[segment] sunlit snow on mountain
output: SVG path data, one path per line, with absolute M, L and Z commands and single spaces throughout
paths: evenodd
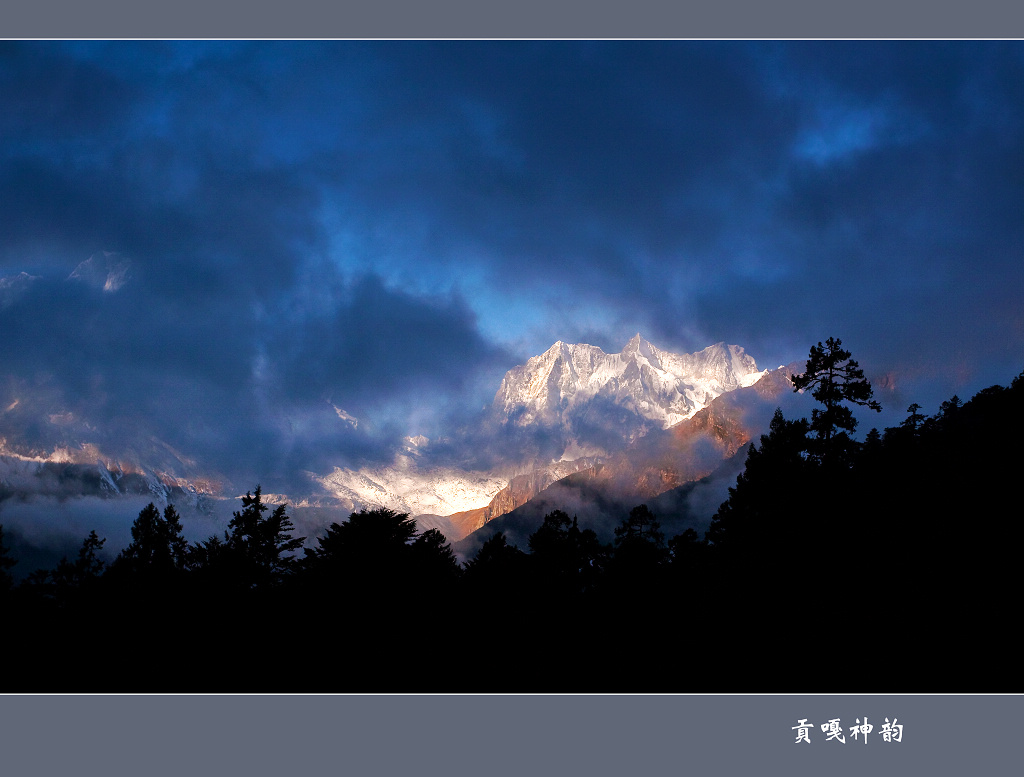
M 765 374 L 742 347 L 717 343 L 693 354 L 677 354 L 657 348 L 638 334 L 618 353 L 609 354 L 594 345 L 558 343 L 505 373 L 491 403 L 468 428 L 452 429 L 448 437 L 431 440 L 422 435 L 408 436 L 390 462 L 306 472 L 305 484 L 294 481 L 276 496 L 296 508 L 339 513 L 384 507 L 415 516 L 456 539 L 516 507 L 553 482 L 611 459 L 653 432 L 667 430 L 692 417 L 720 395 L 754 384 Z M 30 393 L 16 396 L 2 414 L 17 438 L 0 439 L 0 485 L 4 499 L 97 497 L 105 499 L 148 494 L 161 501 L 231 500 L 272 473 L 254 471 L 248 481 L 233 482 L 201 462 L 194 452 L 174 447 L 141 429 L 130 440 L 106 435 L 105 426 Z M 106 295 L 119 291 L 130 275 L 130 262 L 119 255 L 103 251 L 80 264 L 65 282 L 86 284 Z M 361 420 L 335 404 L 332 412 L 348 430 L 361 428 Z M 13 294 L 33 281 L 29 276 L 10 278 L 3 289 Z
M 406 439 L 407 447 L 396 456 L 391 466 L 367 468 L 357 470 L 338 468 L 324 477 L 313 475 L 312 480 L 340 502 L 347 509 L 385 507 L 414 515 L 423 514 L 449 515 L 486 504 L 508 483 L 503 477 L 481 472 L 466 471 L 451 467 L 436 467 L 422 461 L 429 441 L 421 436 Z
M 636 334 L 619 354 L 606 354 L 597 346 L 557 342 L 545 353 L 506 373 L 495 399 L 495 410 L 516 426 L 564 424 L 596 400 L 605 399 L 665 428 L 691 417 L 722 393 L 753 384 L 765 374 L 741 347 L 719 343 L 693 354 L 680 355 L 659 349 Z
M 450 515 L 483 508 L 516 477 L 549 470 L 552 463 L 580 461 L 584 467 L 618 451 L 653 429 L 666 429 L 693 416 L 721 394 L 753 384 L 765 374 L 741 347 L 719 343 L 693 354 L 676 354 L 657 348 L 637 334 L 618 354 L 608 354 L 594 345 L 557 342 L 545 352 L 506 372 L 482 427 L 509 441 L 504 460 L 487 472 L 433 466 L 429 442 L 423 438 L 407 438 L 407 445 L 390 466 L 358 469 L 338 468 L 326 476 L 313 476 L 314 483 L 347 506 L 385 507 L 412 514 Z M 546 485 L 554 475 L 541 479 Z

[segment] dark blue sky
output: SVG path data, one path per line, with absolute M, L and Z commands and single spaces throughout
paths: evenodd
M 637 330 L 660 347 L 684 353 L 721 340 L 742 345 L 765 368 L 800 359 L 816 341 L 840 336 L 870 376 L 888 376 L 888 402 L 900 415 L 915 400 L 933 413 L 942 399 L 1011 380 L 1024 366 L 1024 45 L 1018 42 L 114 42 L 0 42 L 0 278 L 35 277 L 0 287 L 0 433 L 11 444 L 89 433 L 111 441 L 149 434 L 211 465 L 261 476 L 384 456 L 405 433 L 449 433 L 491 399 L 503 372 L 560 339 L 618 351 Z M 106 250 L 129 275 L 117 290 L 67 278 L 80 263 Z M 29 405 L 46 412 L 29 428 Z M 334 408 L 360 419 L 354 428 Z M 18 399 L 22 416 L 3 410 Z

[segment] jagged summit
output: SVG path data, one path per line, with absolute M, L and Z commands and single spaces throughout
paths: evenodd
M 507 372 L 493 401 L 492 412 L 502 424 L 562 428 L 566 446 L 584 450 L 606 447 L 597 440 L 620 429 L 628 441 L 654 427 L 668 428 L 692 416 L 720 394 L 752 384 L 764 374 L 741 346 L 718 343 L 693 354 L 676 354 L 656 347 L 637 333 L 618 354 L 608 354 L 595 345 L 556 342 L 546 352 Z
M 650 347 L 650 343 L 642 337 L 640 333 L 637 333 L 629 340 L 624 348 L 623 347 L 622 353 L 632 352 L 636 352 L 644 345 Z
M 722 393 L 753 384 L 764 374 L 740 346 L 718 343 L 693 354 L 676 354 L 656 347 L 637 333 L 619 353 L 608 354 L 593 344 L 559 342 L 506 373 L 492 403 L 490 422 L 504 458 L 495 469 L 470 472 L 432 465 L 428 454 L 429 442 L 424 438 L 406 438 L 407 445 L 391 465 L 357 471 L 339 468 L 316 482 L 327 492 L 347 505 L 381 505 L 409 513 L 447 516 L 457 513 L 466 521 L 484 521 L 483 508 L 502 514 L 516 505 L 526 482 L 531 494 L 558 478 L 592 465 L 651 431 L 670 427 L 692 416 Z M 501 505 L 488 505 L 492 500 L 507 492 Z

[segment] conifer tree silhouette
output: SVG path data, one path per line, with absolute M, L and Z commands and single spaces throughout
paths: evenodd
M 132 541 L 119 555 L 112 565 L 112 570 L 119 574 L 127 572 L 145 575 L 151 578 L 164 577 L 185 569 L 188 555 L 188 544 L 183 535 L 183 528 L 173 504 L 166 505 L 162 518 L 155 504 L 151 503 L 141 510 L 131 529 Z
M 872 388 L 856 361 L 852 359 L 850 351 L 843 349 L 841 339 L 829 338 L 824 345 L 820 342 L 811 347 L 804 374 L 793 376 L 794 391 L 803 391 L 811 389 L 811 395 L 824 406 L 823 410 L 816 408 L 812 411 L 810 430 L 816 434 L 817 442 L 812 452 L 820 461 L 834 461 L 850 447 L 849 435 L 855 430 L 857 423 L 850 408 L 843 403 L 864 406 L 880 413 L 881 405 L 873 399 Z
M 234 512 L 228 527 L 227 547 L 245 583 L 252 588 L 265 588 L 277 585 L 298 569 L 298 559 L 292 554 L 302 547 L 305 537 L 292 538 L 291 532 L 294 525 L 286 513 L 287 505 L 283 504 L 276 507 L 268 518 L 262 515 L 271 508 L 263 503 L 261 488 L 258 484 L 253 494 L 248 492 L 241 499 L 244 509 Z

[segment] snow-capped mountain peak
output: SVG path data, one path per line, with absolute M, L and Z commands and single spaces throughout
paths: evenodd
M 622 354 L 635 354 L 644 358 L 657 361 L 657 357 L 656 350 L 652 344 L 637 333 L 626 345 L 623 349 Z
M 606 408 L 614 406 L 634 417 L 635 423 L 626 425 L 630 439 L 646 431 L 645 421 L 666 429 L 692 416 L 720 394 L 754 383 L 764 374 L 741 346 L 718 343 L 693 354 L 676 354 L 656 347 L 637 333 L 618 354 L 607 354 L 598 347 L 587 344 L 568 344 L 558 341 L 542 354 L 511 370 L 506 374 L 495 397 L 492 409 L 502 423 L 520 426 L 535 425 L 564 428 L 567 444 L 581 444 L 578 432 L 595 418 L 596 404 Z

